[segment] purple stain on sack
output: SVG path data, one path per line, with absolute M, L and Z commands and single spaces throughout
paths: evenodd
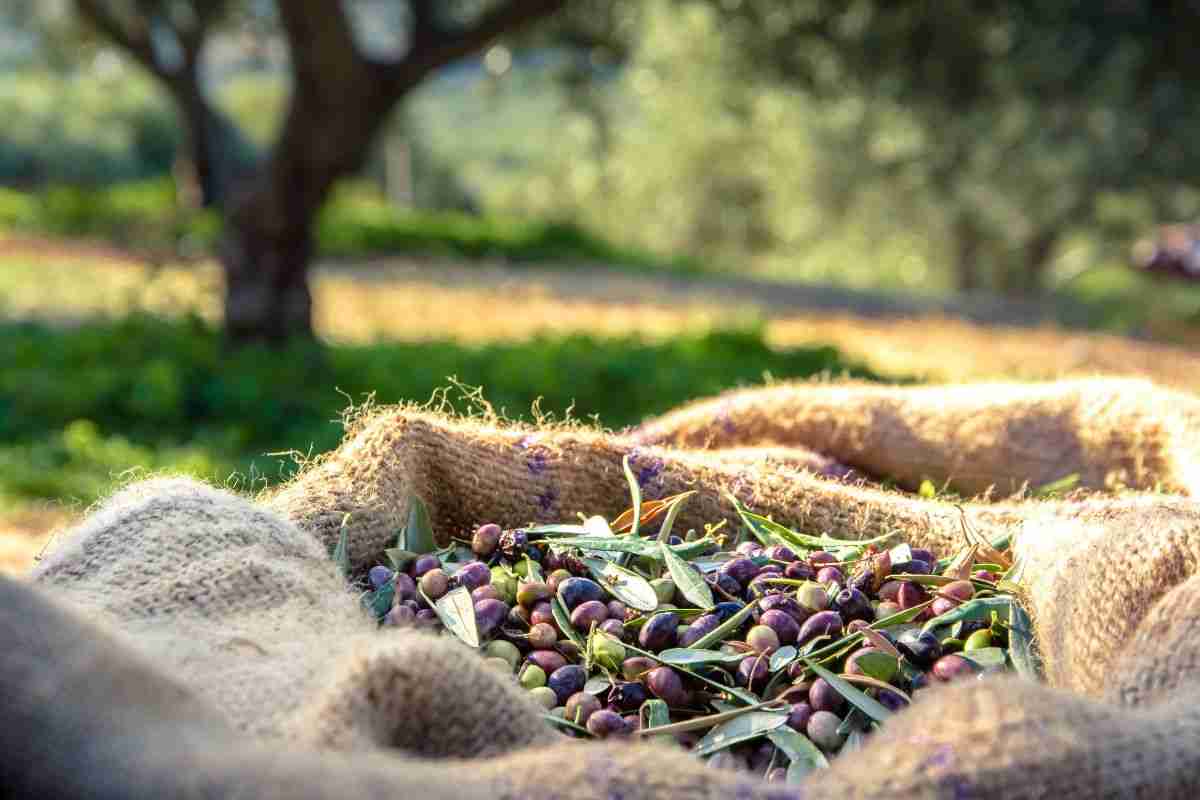
M 732 415 L 732 401 L 726 400 L 719 405 L 714 420 L 720 427 L 725 434 L 731 435 L 735 432 L 737 427 Z
M 547 487 L 544 492 L 537 496 L 537 502 L 542 515 L 548 516 L 553 508 L 558 499 L 558 492 L 552 487 Z
M 656 481 L 662 474 L 665 469 L 665 462 L 660 457 L 646 454 L 639 448 L 634 448 L 629 454 L 629 462 L 639 486 L 644 489 L 652 482 Z

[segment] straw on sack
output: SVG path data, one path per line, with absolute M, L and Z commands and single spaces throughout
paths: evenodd
M 1050 686 L 998 680 L 937 690 L 883 727 L 860 752 L 845 756 L 798 788 L 764 784 L 730 772 L 702 769 L 683 752 L 648 745 L 560 742 L 548 734 L 521 693 L 460 646 L 421 633 L 373 631 L 327 559 L 346 512 L 355 566 L 374 564 L 394 536 L 413 492 L 424 499 L 441 533 L 462 533 L 484 520 L 516 525 L 581 512 L 615 515 L 628 504 L 621 460 L 628 453 L 648 497 L 698 489 L 680 524 L 697 525 L 732 515 L 724 491 L 788 524 L 853 536 L 898 529 L 913 543 L 947 551 L 962 543 L 960 512 L 946 504 L 819 477 L 797 468 L 810 457 L 803 451 L 790 461 L 771 437 L 710 440 L 737 452 L 708 452 L 645 444 L 647 429 L 618 437 L 584 430 L 535 430 L 397 408 L 357 422 L 341 449 L 259 504 L 188 481 L 155 482 L 118 494 L 34 573 L 45 595 L 25 599 L 45 614 L 17 613 L 0 604 L 0 634 L 51 639 L 48 652 L 101 651 L 86 661 L 100 676 L 152 670 L 195 697 L 131 728 L 178 727 L 179 736 L 135 737 L 140 746 L 92 760 L 118 783 L 153 763 L 173 767 L 175 796 L 201 796 L 201 787 L 235 783 L 249 795 L 302 797 L 403 795 L 657 800 L 678 797 L 1003 797 L 1186 796 L 1198 788 L 1200 709 L 1195 703 L 1200 607 L 1200 505 L 1186 498 L 1150 495 L 966 505 L 967 520 L 986 535 L 1015 531 L 1017 552 L 1028 562 L 1029 600 Z M 994 427 L 973 427 L 977 440 L 1019 454 L 1035 430 L 1063 432 L 1067 421 L 1115 420 L 1140 431 L 1188 430 L 1188 399 L 1135 383 L 1117 413 L 1094 414 L 1106 384 L 1094 381 L 1028 387 L 1029 396 L 982 387 L 974 406 Z M 907 447 L 912 433 L 892 426 L 866 430 L 903 407 L 925 420 L 968 407 L 966 387 L 953 387 L 951 405 L 929 390 L 812 386 L 791 387 L 791 408 L 831 408 L 831 391 L 857 413 L 859 437 L 831 436 L 803 445 L 858 467 L 876 448 Z M 1067 461 L 1093 477 L 1130 470 L 1130 436 L 1076 430 L 1077 441 L 1124 444 L 1063 449 Z M 1172 482 L 1190 474 L 1190 441 L 1154 440 L 1136 475 Z M 105 697 L 76 691 L 80 704 L 24 708 L 27 719 L 102 718 Z M 77 687 L 67 660 L 48 659 L 37 685 Z M 760 404 L 710 424 L 753 432 L 763 419 Z M 926 449 L 920 467 L 954 472 L 957 455 Z M 0 656 L 6 692 L 35 675 Z M 158 709 L 162 688 L 148 680 L 144 702 Z M 1013 476 L 1009 464 L 996 464 L 995 484 Z M 183 755 L 169 741 L 198 742 Z M 139 786 L 126 784 L 127 796 L 150 796 Z M 1111 382 L 1110 392 L 1129 391 L 1129 382 Z

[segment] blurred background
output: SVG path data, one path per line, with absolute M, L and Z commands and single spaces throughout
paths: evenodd
M 340 440 L 339 414 L 349 405 L 431 400 L 469 411 L 486 403 L 514 418 L 573 415 L 616 429 L 725 387 L 827 375 L 902 382 L 1124 373 L 1190 389 L 1200 386 L 1193 350 L 1200 341 L 1200 255 L 1190 223 L 1200 215 L 1200 58 L 1200 3 L 925 3 L 860 0 L 3 0 L 0 20 L 0 569 L 22 569 L 51 532 L 121 483 L 161 469 L 187 472 L 249 491 L 268 486 Z

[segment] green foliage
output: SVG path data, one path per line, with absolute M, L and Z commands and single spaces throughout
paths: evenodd
M 483 386 L 494 408 L 526 420 L 539 397 L 542 411 L 596 417 L 608 427 L 630 425 L 691 398 L 758 381 L 768 372 L 778 378 L 799 378 L 827 372 L 874 377 L 863 368 L 844 362 L 835 349 L 821 347 L 773 351 L 754 330 L 720 332 L 649 343 L 635 339 L 603 340 L 580 336 L 478 346 L 442 342 L 322 346 L 298 343 L 278 353 L 254 348 L 226 352 L 218 333 L 195 320 L 176 322 L 140 315 L 110 322 L 93 322 L 68 330 L 36 324 L 7 324 L 0 327 L 0 447 L 0 495 L 92 498 L 119 473 L 133 466 L 176 467 L 221 479 L 234 469 L 256 480 L 279 479 L 287 459 L 264 454 L 288 449 L 316 453 L 335 447 L 340 439 L 339 410 L 373 392 L 376 402 L 425 401 L 453 375 L 468 385 Z M 453 405 L 465 411 L 471 403 L 459 397 Z

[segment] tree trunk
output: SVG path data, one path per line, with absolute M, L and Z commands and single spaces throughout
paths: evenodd
M 209 104 L 202 94 L 198 78 L 192 75 L 174 79 L 170 85 L 185 128 L 186 148 L 200 193 L 200 204 L 206 208 L 221 208 L 229 198 L 239 180 L 244 179 L 253 173 L 256 159 L 253 147 L 226 116 Z
M 974 291 L 981 288 L 982 266 L 980 259 L 982 236 L 976 225 L 968 218 L 964 216 L 958 219 L 953 226 L 954 234 L 954 245 L 956 252 L 955 275 L 957 287 L 962 292 Z
M 221 251 L 226 285 L 225 304 L 225 328 L 228 339 L 241 343 L 258 341 L 275 344 L 299 337 L 312 338 L 312 298 L 308 282 L 308 270 L 312 249 L 312 214 L 298 211 L 291 224 L 280 230 L 258 224 L 248 215 L 230 217 Z

